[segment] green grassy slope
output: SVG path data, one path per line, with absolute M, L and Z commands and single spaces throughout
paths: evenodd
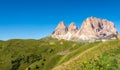
M 53 70 L 80 70 L 94 70 L 100 69 L 107 70 L 116 70 L 120 68 L 120 60 L 119 62 L 120 54 L 120 41 L 118 40 L 103 42 L 98 42 L 86 44 L 81 44 L 76 42 L 61 40 L 57 40 L 49 37 L 38 40 L 32 40 L 34 39 L 24 40 L 16 39 L 5 41 L 0 41 L 0 70 Z
M 76 57 L 72 58 L 69 60 L 59 65 L 52 69 L 55 70 L 120 70 L 120 59 L 119 61 L 120 57 L 120 40 L 118 41 L 119 40 L 115 40 L 113 41 L 109 41 L 102 43 L 98 43 L 100 44 L 95 45 L 91 48 L 86 50 L 81 53 L 80 51 L 80 53 L 78 52 L 79 53 Z M 79 50 L 81 50 L 80 48 Z
M 47 38 L 46 38 L 39 40 L 22 40 L 18 39 L 5 41 L 0 41 L 0 70 L 49 70 L 54 67 L 61 58 L 62 57 L 66 54 L 67 54 L 72 51 L 76 49 L 81 46 L 79 43 L 71 42 L 72 41 L 59 40 L 53 39 L 49 37 Z

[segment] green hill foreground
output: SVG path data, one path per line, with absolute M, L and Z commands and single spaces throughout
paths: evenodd
M 97 42 L 84 44 L 70 41 L 53 39 L 53 38 L 52 38 L 49 37 L 38 40 L 34 40 L 32 39 L 26 40 L 14 39 L 6 41 L 0 41 L 0 70 L 120 70 L 120 40 L 114 40 L 103 42 L 99 41 Z

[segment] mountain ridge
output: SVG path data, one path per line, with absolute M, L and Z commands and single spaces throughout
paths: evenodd
M 118 33 L 116 28 L 115 27 L 114 23 L 106 19 L 102 19 L 94 17 L 88 17 L 87 19 L 83 21 L 82 26 L 78 29 L 76 25 L 74 24 L 76 23 L 72 23 L 67 27 L 63 21 L 59 23 L 55 30 L 52 34 L 51 36 L 54 38 L 60 39 L 71 40 L 86 40 L 97 39 L 101 40 L 99 39 L 113 39 L 113 38 L 115 39 Z

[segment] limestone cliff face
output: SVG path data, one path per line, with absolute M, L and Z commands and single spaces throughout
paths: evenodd
M 77 27 L 73 21 L 69 26 L 68 28 L 68 32 L 73 33 L 71 34 L 75 34 L 78 30 Z
M 117 38 L 120 40 L 120 34 L 118 34 Z
M 64 39 L 64 37 L 67 33 L 68 30 L 63 21 L 61 22 L 60 22 L 56 28 L 56 30 L 52 33 L 52 37 L 59 39 Z
M 113 23 L 112 22 L 105 19 L 101 19 L 93 17 L 89 17 L 91 18 L 88 18 L 84 21 L 82 26 L 80 30 L 79 28 L 79 30 L 76 34 L 76 38 L 77 37 L 84 40 L 87 39 L 91 39 L 96 38 L 94 39 L 99 38 L 97 39 L 102 38 L 100 39 L 105 38 L 109 38 L 111 35 L 111 39 L 113 34 L 113 36 L 116 35 L 117 35 L 117 31 Z
M 52 33 L 52 37 L 59 39 L 63 39 L 70 40 L 73 36 L 74 35 L 75 35 L 78 30 L 75 24 L 73 23 L 70 24 L 68 28 L 66 27 L 63 21 L 61 22 L 60 22 L 56 28 L 56 30 Z
M 74 37 L 74 36 L 78 30 L 76 25 L 74 25 L 76 24 L 72 22 L 69 26 L 68 29 L 67 34 L 66 34 L 64 39 L 69 40 Z
M 59 24 L 54 32 L 53 31 L 52 37 L 59 39 L 63 39 L 70 40 L 74 38 L 79 39 L 85 40 L 96 39 L 110 39 L 116 36 L 117 35 L 117 31 L 113 23 L 112 22 L 105 19 L 101 19 L 93 17 L 90 17 L 86 19 L 82 24 L 81 28 L 79 29 L 77 29 L 77 26 L 73 23 L 70 24 L 68 28 L 67 28 L 63 22 L 59 23 Z

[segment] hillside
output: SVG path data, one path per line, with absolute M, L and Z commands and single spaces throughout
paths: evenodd
M 119 61 L 120 57 L 120 39 L 119 41 L 117 40 L 112 40 L 114 41 L 109 41 L 102 43 L 97 44 L 93 46 L 93 47 L 82 52 L 78 52 L 79 54 L 67 61 L 59 65 L 52 69 L 55 70 L 119 70 L 120 68 L 120 59 Z M 74 50 L 77 51 L 78 51 L 78 50 Z M 80 50 L 82 49 L 78 49 Z
M 74 42 L 62 40 L 51 39 L 53 38 L 47 37 L 49 38 L 44 38 L 40 40 L 33 40 L 31 39 L 27 40 L 23 40 L 17 39 L 5 41 L 0 41 L 0 70 L 26 70 L 24 69 L 29 70 L 48 70 L 52 68 L 57 62 L 58 61 L 60 60 L 63 55 L 67 54 L 72 51 L 76 49 L 82 45 L 79 44 Z M 52 65 L 51 63 L 52 61 Z
M 32 40 L 34 39 L 24 40 L 16 39 L 5 41 L 0 41 L 0 70 L 52 70 L 50 69 L 57 70 L 80 70 L 78 69 L 87 70 L 99 69 L 108 70 L 115 70 L 120 69 L 120 60 L 119 62 L 120 56 L 120 40 L 116 40 L 103 42 L 98 42 L 90 43 L 86 44 L 69 41 L 63 40 L 59 40 L 49 37 L 38 40 Z

